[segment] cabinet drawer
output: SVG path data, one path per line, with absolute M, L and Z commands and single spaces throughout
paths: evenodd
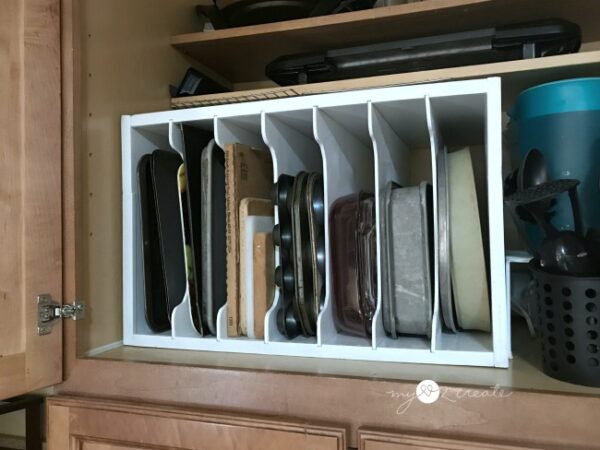
M 216 450 L 244 449 L 251 450 L 299 450 L 303 449 L 320 450 L 341 450 L 346 448 L 345 430 L 341 428 L 317 426 L 289 421 L 273 420 L 214 413 L 206 413 L 187 408 L 153 406 L 134 403 L 64 397 L 56 397 L 48 400 L 48 450 L 141 450 L 145 449 Z
M 547 447 L 512 445 L 505 445 L 501 443 L 477 440 L 468 440 L 435 437 L 431 437 L 427 435 L 405 434 L 389 433 L 363 430 L 359 430 L 358 434 L 359 450 L 539 450 Z

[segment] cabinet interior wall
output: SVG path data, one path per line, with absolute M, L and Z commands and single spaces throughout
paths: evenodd
M 80 195 L 76 206 L 80 226 L 77 232 L 77 294 L 89 307 L 88 318 L 77 325 L 77 353 L 81 357 L 119 344 L 122 340 L 122 211 L 121 188 L 121 115 L 166 110 L 170 107 L 168 85 L 179 83 L 186 69 L 195 63 L 169 45 L 171 35 L 197 31 L 200 25 L 193 10 L 197 0 L 106 0 L 102 2 L 83 0 L 79 4 L 80 31 L 77 38 L 81 64 L 79 89 L 76 95 L 81 113 L 78 122 L 81 132 L 80 142 L 76 143 L 79 159 L 76 175 L 76 188 Z M 528 77 L 527 72 L 510 78 L 510 83 L 503 83 L 503 110 L 508 108 L 520 90 L 544 82 L 568 77 L 600 74 L 600 63 L 576 69 L 547 70 Z M 200 365 L 208 361 L 235 365 L 239 362 L 231 355 L 206 358 L 200 353 L 164 350 L 139 349 L 140 353 L 132 354 L 126 349 L 118 349 L 111 357 L 176 362 L 196 361 Z M 584 41 L 582 51 L 599 50 L 600 43 L 594 35 L 589 36 L 593 39 Z M 260 81 L 255 83 L 234 85 L 235 90 L 266 86 L 268 82 Z M 505 220 L 508 227 L 507 244 L 510 249 L 518 246 L 510 234 L 510 220 Z M 407 369 L 408 377 L 413 371 L 416 380 L 423 373 L 416 367 Z M 344 371 L 344 362 L 337 362 L 331 366 L 333 371 Z M 476 171 L 483 171 L 483 161 L 474 161 Z M 414 152 L 422 157 L 427 168 L 427 151 Z M 302 365 L 290 361 L 288 366 L 303 370 Z M 241 359 L 252 365 L 247 354 Z M 390 373 L 383 369 L 377 373 Z M 368 366 L 365 371 L 372 373 Z
M 168 109 L 170 99 L 168 86 L 178 84 L 191 62 L 168 44 L 172 34 L 197 30 L 200 24 L 195 15 L 196 0 L 102 0 L 82 0 L 79 7 L 80 26 L 79 41 L 81 67 L 80 76 L 81 144 L 74 147 L 80 152 L 78 180 L 80 224 L 78 239 L 78 296 L 86 301 L 90 311 L 86 320 L 77 326 L 77 345 L 79 355 L 122 340 L 122 229 L 121 206 L 121 140 L 120 115 Z

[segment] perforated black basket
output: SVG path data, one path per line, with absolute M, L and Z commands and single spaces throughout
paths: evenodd
M 538 263 L 534 259 L 529 265 L 536 283 L 537 297 L 537 327 L 542 343 L 543 370 L 549 376 L 567 382 L 596 387 L 600 387 L 600 277 L 577 277 L 551 274 L 540 270 Z

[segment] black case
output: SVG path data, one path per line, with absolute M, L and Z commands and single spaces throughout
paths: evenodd
M 534 22 L 479 30 L 388 42 L 313 53 L 282 56 L 269 63 L 266 68 L 266 75 L 281 86 L 417 71 L 540 57 L 578 52 L 581 42 L 581 31 L 578 25 L 560 19 L 550 19 Z

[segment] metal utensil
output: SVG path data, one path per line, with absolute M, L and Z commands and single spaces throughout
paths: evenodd
M 545 236 L 539 253 L 540 265 L 545 271 L 560 274 L 566 274 L 578 276 L 585 276 L 594 274 L 598 269 L 598 265 L 589 251 L 583 236 L 582 222 L 577 193 L 578 180 L 556 180 L 528 188 L 509 197 L 508 202 L 516 205 L 520 205 L 530 213 L 544 232 Z M 542 209 L 542 205 L 551 205 L 551 199 L 563 192 L 569 192 L 576 231 L 559 231 L 547 219 L 547 210 Z

